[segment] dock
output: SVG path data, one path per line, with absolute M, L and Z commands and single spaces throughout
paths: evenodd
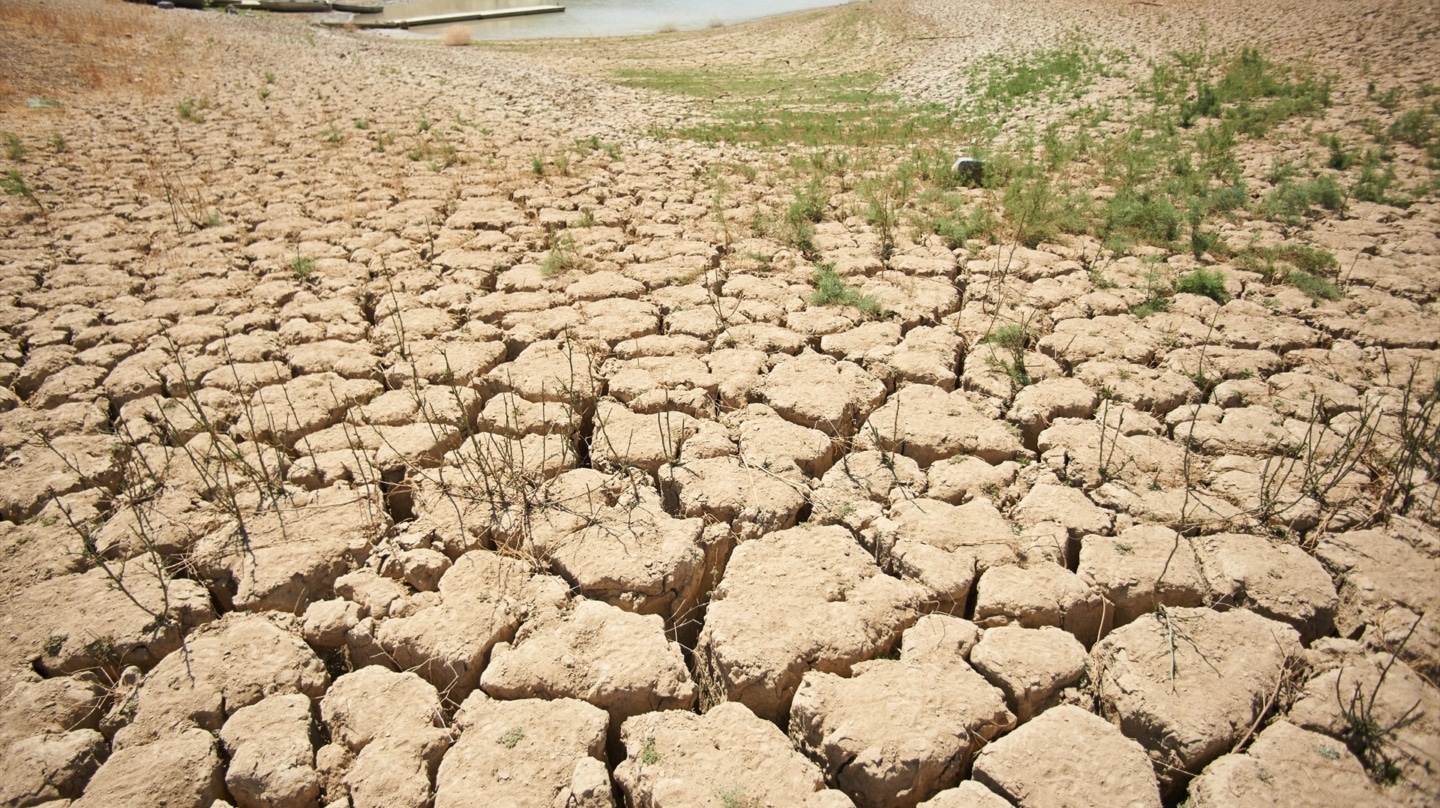
M 422 16 L 400 19 L 377 19 L 355 20 L 341 25 L 352 25 L 361 29 L 408 28 L 471 21 L 562 12 L 566 9 L 563 5 L 536 5 L 498 9 L 467 11 Z

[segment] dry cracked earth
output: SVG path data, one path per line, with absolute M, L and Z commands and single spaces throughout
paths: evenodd
M 0 798 L 4 806 L 645 806 L 1432 806 L 1440 793 L 1440 519 L 1435 481 L 1440 209 L 1432 192 L 1400 206 L 1357 201 L 1299 225 L 1343 266 L 1343 298 L 1321 301 L 1222 258 L 1228 302 L 1183 292 L 1150 317 L 1135 316 L 1157 264 L 1179 274 L 1199 265 L 1188 253 L 1107 255 L 1093 237 L 951 246 L 903 226 L 893 247 L 838 194 L 807 250 L 733 223 L 790 201 L 771 151 L 662 138 L 655 129 L 708 114 L 702 104 L 603 80 L 618 53 L 725 66 L 795 51 L 839 14 L 872 14 L 871 36 L 836 61 L 891 68 L 889 86 L 912 98 L 956 104 L 958 77 L 975 58 L 1085 29 L 1107 43 L 1160 54 L 1185 37 L 1265 43 L 1337 71 L 1336 126 L 1358 118 L 1374 75 L 1415 95 L 1436 78 L 1436 5 L 1419 2 L 952 3 L 888 1 L 717 31 L 603 44 L 450 48 L 257 17 L 9 0 L 0 126 L 8 135 L 0 226 Z M 887 313 L 812 302 L 820 260 Z M 1227 225 L 1262 244 L 1294 233 L 1270 222 Z M 1402 175 L 1423 176 L 1422 159 L 1397 147 Z M 1008 345 L 993 334 L 1019 322 L 1029 337 Z

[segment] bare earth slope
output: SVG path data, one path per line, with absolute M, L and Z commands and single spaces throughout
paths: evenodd
M 1435 805 L 1440 792 L 1440 60 L 1435 2 L 1188 2 L 875 0 L 724 29 L 613 40 L 468 45 L 381 38 L 290 17 L 158 9 L 112 1 L 0 0 L 0 701 L 0 806 L 396 806 Z

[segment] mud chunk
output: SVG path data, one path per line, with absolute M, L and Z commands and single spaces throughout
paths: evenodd
M 803 674 L 809 670 L 848 674 L 853 664 L 882 654 L 898 641 L 902 631 L 915 620 L 921 596 L 919 588 L 883 575 L 871 556 L 842 527 L 795 527 L 740 544 L 733 553 L 723 581 L 715 591 L 696 650 L 702 705 L 738 700 L 764 719 L 781 722 L 788 714 L 791 700 Z
M 462 808 L 473 805 L 477 794 L 483 794 L 488 804 L 524 806 L 595 805 L 582 801 L 585 795 L 593 796 L 597 779 L 608 799 L 611 780 L 603 765 L 608 716 L 602 710 L 576 699 L 498 701 L 477 692 L 467 699 L 455 719 L 462 733 L 442 762 L 436 776 L 435 808 Z M 595 774 L 586 763 L 598 764 L 599 772 Z
M 1050 626 L 1064 628 L 1088 648 L 1108 631 L 1114 610 L 1101 595 L 1068 570 L 1056 564 L 1041 562 L 1025 567 L 1010 565 L 991 567 L 979 579 L 976 590 L 975 622 L 982 626 L 1017 625 L 1027 628 Z
M 223 771 L 213 735 L 201 729 L 192 728 L 150 743 L 116 750 L 90 780 L 82 797 L 71 804 L 72 808 L 151 808 L 157 805 L 178 808 L 209 808 L 223 793 Z
M 1157 780 L 1143 749 L 1106 721 L 1075 706 L 1063 705 L 1050 710 L 982 750 L 975 763 L 974 779 L 1022 808 L 1063 808 L 1067 806 L 1090 805 L 1123 806 L 1127 808 L 1159 808 L 1161 801 Z M 1055 754 L 1060 749 L 1084 750 L 1084 754 Z
M 1158 605 L 1184 607 L 1201 605 L 1210 590 L 1201 572 L 1198 558 L 1189 539 L 1166 527 L 1151 525 L 1140 525 L 1128 529 L 1116 537 L 1087 535 L 1081 541 L 1077 574 L 1085 583 L 1095 586 L 1116 609 L 1114 625 L 1124 625 L 1151 611 Z
M 771 531 L 782 530 L 793 525 L 806 500 L 799 484 L 774 477 L 757 468 L 751 468 L 735 457 L 715 457 L 686 462 L 677 466 L 667 465 L 661 467 L 659 476 L 667 510 L 686 518 L 701 517 L 727 524 L 742 539 L 757 537 Z
M 1020 441 L 1003 423 L 993 419 L 984 406 L 964 392 L 947 392 L 938 387 L 915 384 L 901 389 L 869 417 L 859 437 L 860 446 L 898 452 L 914 459 L 924 469 L 935 462 L 957 455 L 973 455 L 993 464 L 1009 460 L 1022 451 Z
M 1024 723 L 1051 705 L 1062 689 L 1078 682 L 1085 671 L 1086 661 L 1084 646 L 1067 632 L 1051 628 L 1032 629 L 1009 626 L 987 629 L 970 654 L 970 663 L 993 684 L 1001 689 L 1020 723 Z
M 1302 642 L 1308 643 L 1331 632 L 1338 598 L 1329 575 L 1313 557 L 1294 545 L 1278 545 L 1256 536 L 1233 534 L 1220 534 L 1197 538 L 1193 542 L 1214 600 L 1242 607 L 1268 618 L 1289 624 L 1299 632 Z
M 314 750 L 311 744 L 311 699 L 303 694 L 275 695 L 237 711 L 226 721 L 219 734 L 220 740 L 229 758 L 225 779 L 226 786 L 240 808 L 304 808 L 314 805 L 320 791 L 320 782 L 313 765 Z
M 530 566 L 523 561 L 478 549 L 461 556 L 439 581 L 440 602 L 403 617 L 390 618 L 379 625 L 376 639 L 401 669 L 413 670 L 452 699 L 463 699 L 475 686 L 488 653 L 496 643 L 511 639 L 523 618 L 541 610 L 556 608 L 565 601 L 567 586 L 558 577 L 533 575 Z
M 1202 608 L 1172 608 L 1158 614 L 1149 614 L 1111 633 L 1091 653 L 1101 713 L 1144 746 L 1155 764 L 1163 789 L 1172 794 L 1213 759 L 1228 751 L 1253 724 L 1282 677 L 1289 660 L 1300 653 L 1299 637 L 1293 628 L 1244 610 L 1218 612 Z
M 630 716 L 657 710 L 691 709 L 697 694 L 686 667 L 678 644 L 666 640 L 663 622 L 657 615 L 641 616 L 598 601 L 580 601 L 563 617 L 527 623 L 510 643 L 496 644 L 480 681 L 481 688 L 492 697 L 507 699 L 537 698 L 552 699 L 578 698 L 608 711 L 612 724 L 617 726 Z
M 1015 718 L 1006 707 L 1004 694 L 971 669 L 958 654 L 945 659 L 936 655 L 924 662 L 876 660 L 855 664 L 850 678 L 812 671 L 805 674 L 790 710 L 789 733 L 796 746 L 825 769 L 827 780 L 846 792 L 858 806 L 910 806 L 958 782 L 976 748 L 1014 726 Z
M 1190 784 L 1188 805 L 1200 808 L 1348 808 L 1357 804 L 1385 808 L 1396 805 L 1371 782 L 1360 762 L 1340 741 L 1322 734 L 1308 731 L 1282 720 L 1272 724 L 1262 732 L 1243 754 L 1228 754 L 1214 761 Z
M 323 663 L 292 629 L 293 618 L 271 620 L 265 616 L 234 613 L 199 629 L 187 638 L 186 653 L 172 653 L 146 676 L 137 696 L 133 721 L 114 736 L 114 749 L 143 744 L 195 727 L 218 731 L 227 716 L 270 695 L 299 693 L 315 700 L 330 683 Z
M 867 416 L 885 401 L 885 389 L 883 383 L 850 362 L 838 362 L 827 356 L 807 351 L 798 356 L 779 362 L 759 386 L 760 397 L 786 420 L 833 435 L 845 436 L 852 435 Z
M 759 718 L 740 704 L 719 704 L 703 715 L 679 711 L 650 713 L 632 718 L 624 725 L 621 735 L 626 751 L 626 758 L 614 774 L 629 804 L 668 808 L 719 808 L 726 805 L 760 804 L 794 806 L 801 808 L 841 808 L 854 805 L 842 792 L 827 790 L 820 769 L 795 750 L 782 732 L 773 724 Z
M 355 756 L 342 779 L 354 806 L 397 806 L 401 808 L 419 808 L 430 803 L 434 773 L 452 740 L 452 731 L 443 727 L 443 716 L 439 696 L 432 686 L 413 673 L 397 673 L 373 665 L 338 678 L 321 702 L 321 713 L 334 744 Z

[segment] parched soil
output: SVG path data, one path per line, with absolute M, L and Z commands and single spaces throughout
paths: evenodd
M 106 2 L 2 0 L 0 38 L 0 806 L 1061 806 L 1434 806 L 1440 794 L 1440 74 L 1440 10 L 1434 2 L 876 0 L 721 29 L 612 40 L 470 44 L 382 38 L 291 17 L 190 12 Z

